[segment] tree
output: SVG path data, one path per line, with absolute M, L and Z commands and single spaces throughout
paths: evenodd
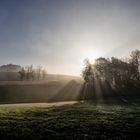
M 40 65 L 38 65 L 36 69 L 36 72 L 37 80 L 40 80 L 41 78 L 42 66 Z
M 133 92 L 139 91 L 140 83 L 140 51 L 138 50 L 136 50 L 131 52 L 130 58 L 126 59 L 120 59 L 113 57 L 111 59 L 107 59 L 102 57 L 97 58 L 94 64 L 90 64 L 88 59 L 84 60 L 85 66 L 82 72 L 82 75 L 85 81 L 86 82 L 95 84 L 95 80 L 99 81 L 102 86 L 106 85 L 106 83 L 112 88 L 116 90 L 117 91 Z M 91 80 L 92 78 L 92 82 Z
M 31 66 L 27 66 L 25 67 L 26 71 L 26 80 L 30 80 L 30 79 L 34 80 L 35 76 L 35 72 L 33 68 L 33 65 L 29 65 Z
M 21 66 L 20 65 L 10 64 L 6 64 L 8 65 L 4 65 L 0 66 L 0 72 L 17 72 L 21 70 Z
M 87 58 L 86 60 L 85 58 L 84 63 L 85 66 L 82 72 L 82 77 L 84 78 L 85 82 L 90 82 L 90 80 L 92 80 L 93 75 L 93 71 L 92 66 Z
M 44 80 L 46 78 L 47 72 L 45 69 L 43 70 L 42 71 L 42 79 Z
M 35 76 L 35 70 L 33 69 L 33 65 L 29 65 L 31 66 L 22 67 L 20 71 L 18 72 L 20 75 L 20 79 L 23 80 L 23 79 L 30 80 L 30 79 L 34 80 Z
M 18 72 L 20 75 L 20 80 L 22 80 L 26 77 L 26 73 L 24 68 L 23 66 L 19 72 Z
M 131 55 L 130 64 L 131 68 L 132 78 L 133 80 L 137 80 L 140 81 L 140 51 L 138 50 L 134 50 L 136 51 L 132 51 L 130 57 Z
M 109 81 L 110 75 L 110 60 L 102 57 L 101 57 L 97 59 L 96 60 L 94 66 L 96 74 L 96 75 L 100 75 L 97 77 L 100 77 L 100 80 L 107 80 L 108 79 Z

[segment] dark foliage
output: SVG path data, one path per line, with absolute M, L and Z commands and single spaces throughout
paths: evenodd
M 92 83 L 94 86 L 94 81 L 98 79 L 101 83 L 102 85 L 106 85 L 104 84 L 107 83 L 111 86 L 111 88 L 116 91 L 121 91 L 127 93 L 138 93 L 140 90 L 140 51 L 138 50 L 136 50 L 131 52 L 130 58 L 124 60 L 113 57 L 110 59 L 108 59 L 101 57 L 97 59 L 96 60 L 94 64 L 90 64 L 88 60 L 86 59 L 85 67 L 82 73 L 82 75 L 86 83 Z
M 4 65 L 0 66 L 0 72 L 19 72 L 17 71 L 21 70 L 21 66 L 20 65 L 10 64 L 6 64 L 8 65 Z

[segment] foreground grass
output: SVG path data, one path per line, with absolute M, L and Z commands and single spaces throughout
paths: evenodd
M 116 139 L 140 139 L 140 106 L 129 106 L 113 105 L 81 103 L 76 104 L 56 106 L 54 104 L 48 107 L 48 104 L 37 104 L 31 105 L 33 104 L 15 105 L 0 105 L 0 139 L 18 139 L 22 140 L 27 139 L 34 139 L 38 140 L 43 139 L 84 139 L 105 139 L 109 140 Z

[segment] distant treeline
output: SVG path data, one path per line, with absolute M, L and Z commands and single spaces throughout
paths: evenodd
M 23 67 L 19 65 L 11 64 L 6 64 L 8 65 L 4 65 L 0 66 L 0 80 L 11 80 L 9 81 L 14 80 L 41 80 L 46 78 L 47 73 L 46 69 L 45 69 L 40 65 L 39 65 L 35 67 L 32 66 L 34 65 L 31 65 Z
M 20 79 L 23 80 L 41 80 L 46 78 L 47 72 L 44 68 L 43 70 L 43 67 L 40 65 L 35 68 L 34 69 L 33 65 L 29 65 L 31 66 L 22 67 L 20 71 L 18 72 L 20 75 Z
M 84 61 L 85 65 L 85 66 L 82 72 L 82 75 L 85 81 L 85 83 L 93 83 L 93 86 L 96 79 L 100 80 L 100 82 L 102 85 L 106 85 L 106 83 L 114 89 L 116 90 L 129 92 L 130 91 L 139 92 L 140 86 L 140 50 L 134 50 L 136 51 L 132 51 L 129 58 L 121 59 L 115 57 L 109 58 L 105 58 L 101 57 L 97 59 L 96 59 L 94 64 L 90 64 L 89 60 L 87 59 Z
M 0 72 L 17 72 L 21 70 L 21 66 L 19 65 L 12 64 L 8 64 L 6 65 L 1 65 L 0 68 Z

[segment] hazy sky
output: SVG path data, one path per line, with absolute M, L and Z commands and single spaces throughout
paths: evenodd
M 83 64 L 83 59 L 88 57 L 92 61 L 97 57 L 102 56 L 109 57 L 113 56 L 122 57 L 127 56 L 131 50 L 140 49 L 140 0 L 0 0 L 0 65 L 10 63 L 25 65 L 30 64 L 38 64 L 45 65 L 49 73 L 60 73 L 77 75 L 80 74 L 81 68 Z

